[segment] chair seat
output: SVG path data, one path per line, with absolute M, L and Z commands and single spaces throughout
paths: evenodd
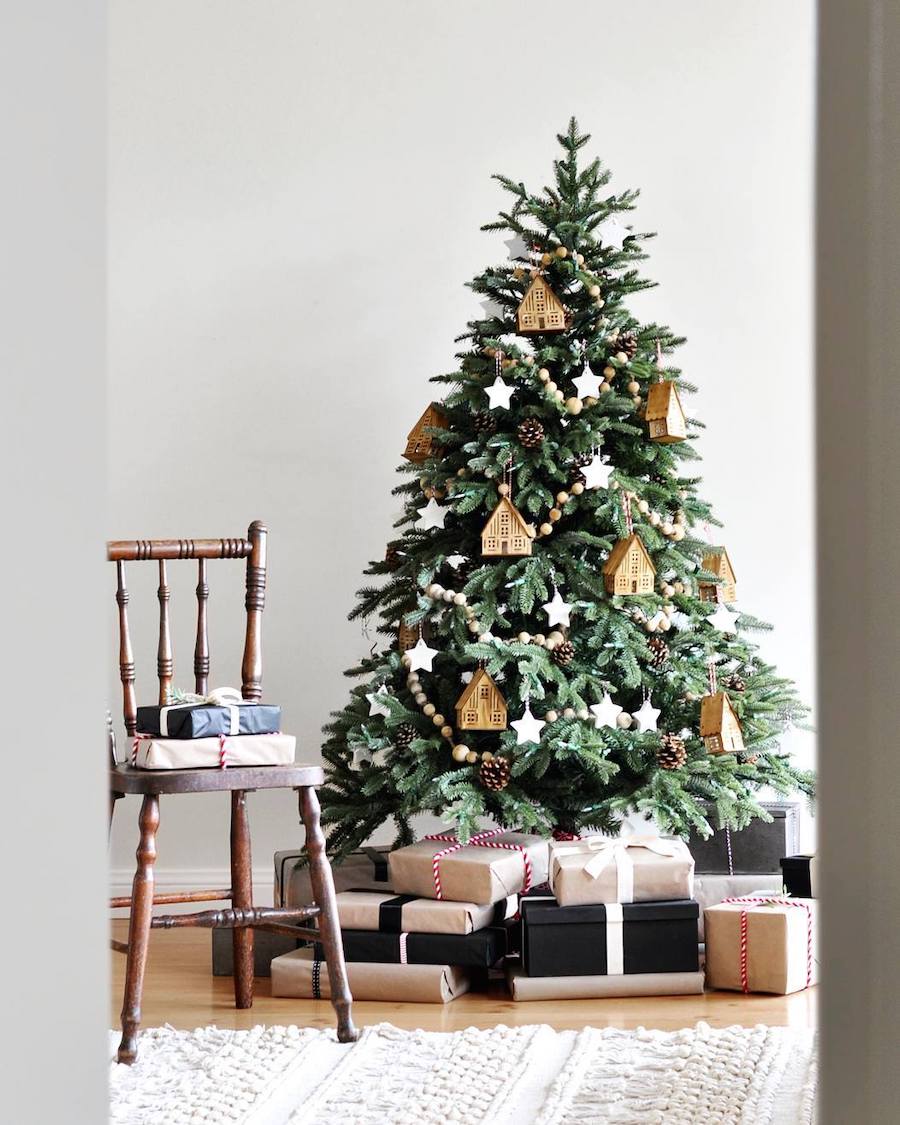
M 324 770 L 321 766 L 281 765 L 204 769 L 148 770 L 134 768 L 123 762 L 110 771 L 110 789 L 115 794 L 162 794 L 283 788 L 317 787 L 325 783 Z

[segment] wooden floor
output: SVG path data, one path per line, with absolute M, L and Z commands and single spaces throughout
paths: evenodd
M 715 1027 L 762 1024 L 798 1027 L 814 1026 L 816 1015 L 816 988 L 788 996 L 750 996 L 721 992 L 696 996 L 547 1002 L 513 1003 L 498 981 L 489 994 L 468 994 L 447 1005 L 354 1003 L 354 1013 L 357 1026 L 387 1021 L 401 1028 L 451 1031 L 468 1027 L 545 1023 L 559 1029 L 585 1026 L 671 1030 L 704 1021 Z M 333 1026 L 333 1012 L 329 1002 L 271 998 L 269 979 L 257 979 L 255 1006 L 249 1010 L 234 1010 L 231 978 L 214 978 L 211 974 L 211 941 L 209 931 L 178 929 L 152 932 L 143 1003 L 143 1027 L 169 1024 L 185 1030 L 208 1024 L 232 1028 L 248 1028 L 258 1024 L 294 1024 L 317 1027 Z M 118 1027 L 125 958 L 113 952 L 112 1027 Z M 113 922 L 113 935 L 124 942 L 127 935 L 124 921 Z

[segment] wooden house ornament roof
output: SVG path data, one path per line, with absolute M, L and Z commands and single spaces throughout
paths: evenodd
M 626 538 L 619 540 L 614 546 L 603 567 L 605 586 L 608 593 L 617 594 L 640 594 L 652 592 L 655 573 L 655 568 L 651 558 L 640 538 L 635 532 Z
M 717 576 L 719 582 L 700 581 L 699 586 L 701 600 L 731 604 L 737 600 L 736 593 L 736 578 L 734 570 L 726 550 L 722 548 L 708 553 L 702 559 L 702 569 L 711 572 Z
M 463 730 L 505 730 L 507 725 L 507 707 L 504 697 L 488 672 L 483 668 L 479 668 L 474 674 L 472 680 L 466 685 L 455 706 L 457 717 L 457 728 Z
M 718 692 L 703 697 L 701 701 L 700 720 L 700 734 L 704 741 L 708 752 L 713 754 L 730 752 L 737 753 L 744 751 L 744 745 L 740 723 L 726 692 Z
M 518 510 L 508 497 L 504 496 L 500 500 L 488 520 L 481 534 L 482 548 L 482 556 L 531 556 L 532 550 L 533 532 Z
M 675 383 L 669 379 L 650 384 L 644 416 L 649 432 L 649 437 L 653 440 L 664 443 L 670 443 L 685 440 L 687 435 L 687 423 Z
M 421 463 L 435 454 L 436 444 L 434 436 L 428 432 L 428 428 L 447 428 L 447 418 L 437 406 L 432 403 L 426 409 L 408 435 L 407 443 L 404 452 L 404 457 L 412 463 Z
M 520 334 L 563 331 L 566 326 L 566 311 L 564 305 L 539 273 L 533 280 L 517 309 L 517 329 Z

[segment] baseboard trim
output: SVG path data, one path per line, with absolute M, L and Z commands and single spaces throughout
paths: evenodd
M 156 866 L 155 871 L 155 885 L 157 892 L 171 893 L 196 889 L 229 887 L 231 882 L 230 869 L 226 867 L 193 868 Z M 253 867 L 254 904 L 258 906 L 271 906 L 273 901 L 274 879 L 273 867 Z M 133 868 L 118 867 L 110 869 L 110 894 L 115 897 L 130 895 L 134 872 Z M 217 907 L 213 901 L 207 904 L 177 904 L 163 908 L 168 913 L 179 913 Z

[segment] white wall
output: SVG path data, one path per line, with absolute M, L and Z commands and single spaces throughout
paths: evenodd
M 115 4 L 111 12 L 110 341 L 110 535 L 236 535 L 257 516 L 271 529 L 270 591 L 265 621 L 266 697 L 281 703 L 308 759 L 316 760 L 320 726 L 347 695 L 341 672 L 368 648 L 358 626 L 345 622 L 367 559 L 381 556 L 397 506 L 390 493 L 405 434 L 429 397 L 428 375 L 453 369 L 454 338 L 479 306 L 462 283 L 504 252 L 499 238 L 478 232 L 503 202 L 493 171 L 542 184 L 555 154 L 554 136 L 575 112 L 620 186 L 641 186 L 640 227 L 659 231 L 647 269 L 661 284 L 634 308 L 688 336 L 682 365 L 703 390 L 689 406 L 709 426 L 701 440 L 706 493 L 723 519 L 744 606 L 777 625 L 763 649 L 812 699 L 814 657 L 811 414 L 811 221 L 814 22 L 812 2 L 575 2 L 554 9 L 535 2 L 334 4 L 163 0 Z M 226 864 L 227 805 L 215 796 L 163 802 L 159 873 L 170 880 Z M 240 574 L 224 581 L 212 566 L 213 683 L 239 683 L 239 638 L 220 642 L 218 625 L 240 612 Z M 253 797 L 256 867 L 267 871 L 272 850 L 299 840 L 290 795 Z M 154 697 L 153 575 L 135 585 L 134 610 L 144 598 L 138 673 L 144 701 Z M 190 687 L 192 573 L 173 589 L 173 611 L 187 614 L 176 637 L 176 683 Z M 119 809 L 112 860 L 116 872 L 131 866 L 136 808 Z M 813 739 L 797 733 L 788 744 L 810 762 Z

